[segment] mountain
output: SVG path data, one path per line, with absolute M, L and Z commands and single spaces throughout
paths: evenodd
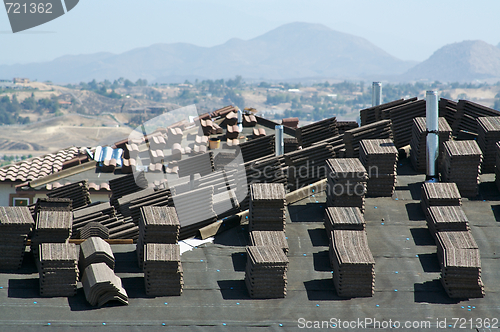
M 263 79 L 286 79 L 312 77 L 325 78 L 358 78 L 376 75 L 399 75 L 413 66 L 415 62 L 400 60 L 392 56 L 363 38 L 335 31 L 323 25 L 303 23 L 290 23 L 250 40 L 232 39 L 223 44 L 212 47 L 201 47 L 185 43 L 157 44 L 147 47 L 139 48 L 120 54 L 103 53 L 61 57 L 49 62 L 22 65 L 0 66 L 0 78 L 21 77 L 64 83 L 74 83 L 82 81 L 113 79 L 123 77 L 133 80 L 144 77 L 150 82 L 184 81 L 184 79 L 227 78 L 241 75 L 246 78 Z
M 500 78 L 500 49 L 483 41 L 477 40 L 472 41 L 465 41 L 447 45 L 439 49 L 428 59 L 417 65 L 409 70 L 401 76 L 401 80 L 417 80 L 421 79 L 436 80 L 448 82 L 481 80 L 495 78 Z

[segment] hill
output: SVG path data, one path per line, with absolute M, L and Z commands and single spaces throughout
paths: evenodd
M 183 81 L 184 79 L 225 78 L 241 75 L 246 78 L 263 79 L 286 79 L 310 77 L 339 78 L 356 78 L 379 74 L 392 75 L 402 74 L 416 62 L 399 60 L 363 38 L 332 30 L 324 25 L 303 23 L 290 23 L 277 28 L 265 34 L 250 40 L 232 39 L 223 44 L 212 47 L 200 47 L 186 43 L 158 44 L 143 48 L 138 48 L 121 54 L 99 53 L 95 54 L 61 57 L 49 62 L 23 65 L 0 66 L 0 77 L 25 77 L 62 83 L 76 83 L 83 81 L 113 79 L 124 77 L 133 80 L 144 78 L 151 82 Z
M 401 80 L 412 80 L 427 79 L 431 81 L 436 80 L 447 82 L 480 80 L 498 78 L 500 79 L 500 49 L 483 41 L 477 40 L 472 41 L 465 41 L 447 45 L 439 49 L 428 59 L 412 68 L 400 77 Z

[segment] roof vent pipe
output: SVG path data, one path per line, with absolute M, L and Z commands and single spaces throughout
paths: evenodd
M 276 125 L 275 128 L 275 152 L 276 156 L 279 156 L 284 154 L 284 129 L 283 125 Z
M 243 128 L 242 122 L 243 123 L 242 115 L 242 111 L 239 109 L 238 108 L 237 114 L 238 130 L 238 132 L 242 132 Z
M 382 83 L 380 82 L 373 82 L 372 85 L 372 107 L 375 106 L 381 105 L 382 103 Z
M 438 182 L 437 161 L 439 153 L 439 136 L 438 119 L 439 115 L 438 108 L 438 95 L 437 91 L 426 91 L 426 120 L 427 134 L 426 145 L 427 181 Z

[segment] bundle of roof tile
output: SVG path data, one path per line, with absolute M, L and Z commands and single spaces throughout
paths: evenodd
M 270 135 L 255 139 L 244 142 L 239 145 L 243 158 L 244 162 L 249 162 L 253 160 L 268 156 L 275 156 L 275 135 Z
M 179 219 L 175 208 L 166 206 L 145 206 L 140 208 L 141 214 L 139 225 L 139 238 L 137 242 L 137 254 L 139 266 L 141 267 L 144 260 L 144 249 L 146 244 L 151 243 L 175 244 L 178 242 L 180 227 Z
M 500 115 L 495 117 L 481 117 L 477 118 L 478 138 L 479 147 L 480 147 L 483 153 L 483 161 L 481 169 L 483 173 L 490 173 L 494 172 L 496 161 L 496 148 L 495 146 L 498 141 L 500 141 Z
M 299 122 L 299 118 L 297 117 L 291 117 L 289 118 L 283 118 L 282 121 L 282 125 L 292 128 L 297 129 Z
M 336 158 L 327 160 L 328 171 L 327 184 L 327 206 L 338 207 L 358 207 L 364 213 L 365 203 L 366 184 L 368 179 L 368 175 L 365 168 L 358 158 Z
M 179 177 L 190 176 L 190 175 L 199 174 L 202 176 L 209 174 L 214 171 L 214 166 L 213 151 L 208 153 L 203 154 L 196 156 L 194 156 L 178 162 L 177 165 L 179 168 L 178 173 Z
M 374 295 L 374 283 L 375 273 L 374 268 L 375 262 L 368 245 L 366 230 L 341 230 L 337 229 L 330 232 L 330 260 L 333 270 L 333 280 L 338 295 L 344 297 L 369 297 Z
M 286 236 L 284 231 L 249 231 L 250 245 L 253 246 L 276 246 L 282 249 L 285 254 L 288 254 L 289 248 Z
M 65 243 L 43 243 L 39 245 L 39 252 L 38 267 L 39 273 L 40 295 L 49 297 L 54 296 L 59 296 L 63 297 L 75 295 L 77 290 L 77 284 L 79 273 L 77 265 L 78 259 L 78 253 L 75 244 Z
M 90 264 L 103 263 L 107 264 L 113 271 L 115 266 L 115 258 L 110 245 L 105 241 L 98 237 L 91 237 L 86 240 L 80 244 L 79 267 L 80 271 L 84 271 Z
M 390 118 L 392 122 L 392 127 L 394 138 L 394 143 L 398 149 L 405 146 L 409 144 L 412 138 L 412 119 L 416 117 L 426 117 L 426 100 L 418 100 L 416 101 L 397 106 L 390 109 Z
M 83 287 L 86 299 L 93 306 L 101 307 L 110 301 L 117 301 L 122 304 L 128 305 L 128 296 L 126 290 L 123 288 L 121 280 L 106 263 L 96 263 L 90 265 L 85 269 L 82 280 Z
M 183 280 L 183 272 L 180 257 L 180 248 L 178 244 L 152 243 L 145 244 L 143 267 L 144 265 L 144 277 L 146 294 L 150 296 L 168 296 L 181 295 L 184 283 Z
M 447 293 L 450 298 L 481 298 L 485 296 L 484 285 L 481 278 L 481 263 L 479 250 L 475 241 L 470 231 L 446 231 L 437 233 L 438 257 L 441 264 L 441 281 Z
M 468 219 L 463 210 L 461 206 L 430 206 L 427 210 L 427 224 L 429 229 L 434 236 L 437 232 L 448 231 L 465 231 L 470 230 L 469 223 Z
M 469 141 L 449 141 L 444 143 L 445 151 L 441 174 L 442 176 L 442 180 L 448 182 L 455 182 L 460 192 L 461 196 L 468 197 L 473 197 L 477 196 L 479 192 L 478 187 L 480 179 L 479 175 L 481 170 L 482 152 L 475 140 L 471 140 Z
M 459 100 L 457 107 L 457 111 L 455 115 L 455 121 L 453 124 L 453 134 L 457 136 L 460 131 L 468 132 L 478 134 L 478 124 L 476 119 L 480 117 L 496 117 L 500 116 L 500 111 L 495 110 L 491 108 L 466 100 Z
M 109 202 L 113 205 L 116 205 L 118 199 L 125 195 L 133 193 L 141 190 L 148 187 L 148 182 L 143 172 L 138 174 L 131 174 L 110 180 L 109 183 L 112 192 L 112 196 Z
M 251 114 L 243 114 L 243 126 L 246 127 L 251 127 L 256 126 L 257 122 L 255 115 Z
M 389 118 L 389 114 L 385 115 L 384 112 L 385 110 L 389 110 L 393 107 L 412 102 L 417 100 L 417 97 L 409 99 L 402 99 L 393 101 L 361 110 L 360 111 L 360 116 L 361 126 L 363 126 L 382 120 Z
M 33 227 L 34 223 L 32 216 L 28 207 L 0 207 L 0 234 L 2 235 L 2 239 L 0 243 L 0 270 L 6 270 L 17 269 L 21 267 L 25 250 L 27 238 Z
M 36 226 L 32 236 L 32 248 L 38 248 L 39 243 L 67 243 L 72 233 L 72 226 L 73 216 L 71 211 L 40 211 L 37 215 Z M 36 250 L 35 253 L 37 256 Z
M 96 203 L 73 211 L 72 237 L 85 239 L 90 235 L 99 236 L 106 239 L 109 238 L 109 229 L 114 227 L 116 222 L 118 221 L 114 207 L 109 204 L 109 202 L 102 203 Z M 87 225 L 91 226 L 86 227 Z
M 288 167 L 288 183 L 291 190 L 296 190 L 310 184 L 325 179 L 327 175 L 325 164 L 326 166 L 326 160 L 336 157 L 334 149 L 328 141 L 321 144 L 314 144 L 309 147 L 284 154 L 284 160 Z M 268 172 L 265 174 L 273 174 Z
M 443 98 L 439 98 L 439 115 L 440 117 L 444 117 L 450 126 L 453 127 L 455 119 L 456 119 L 457 107 L 457 102 L 447 99 Z
M 287 280 L 287 271 L 289 262 L 287 257 L 279 246 L 250 246 L 246 248 L 247 256 L 247 263 L 245 273 L 245 281 L 250 297 L 263 299 L 268 298 L 283 298 L 286 296 Z
M 89 191 L 88 180 L 83 180 L 78 182 L 67 185 L 52 190 L 46 195 L 50 198 L 67 198 L 71 199 L 73 209 L 79 208 L 87 205 L 91 203 Z
M 337 123 L 336 125 L 338 130 L 338 134 L 342 134 L 346 131 L 352 129 L 354 129 L 359 127 L 358 123 L 355 121 L 337 121 Z
M 312 143 L 320 141 L 338 135 L 337 122 L 336 118 L 332 117 L 321 121 L 315 122 L 297 129 L 296 133 L 299 144 L 303 147 L 308 147 L 312 145 Z
M 421 189 L 421 204 L 424 211 L 427 211 L 427 208 L 431 206 L 462 206 L 461 196 L 457 186 L 455 183 L 443 183 L 423 182 Z
M 371 124 L 348 130 L 344 132 L 343 141 L 345 145 L 346 153 L 346 157 L 353 158 L 359 158 L 359 151 L 360 141 L 367 139 L 393 139 L 393 135 L 391 127 L 391 120 L 380 120 L 382 121 L 375 122 Z
M 298 140 L 295 138 L 284 138 L 284 153 L 288 153 L 291 152 L 298 150 L 299 144 L 298 145 Z
M 411 150 L 410 153 L 410 159 L 415 170 L 419 172 L 426 172 L 426 142 L 427 136 L 426 121 L 426 117 L 417 117 L 413 119 L 412 134 L 410 145 Z M 444 142 L 449 141 L 451 137 L 452 130 L 448 123 L 444 117 L 439 117 L 438 123 L 439 133 L 439 165 L 442 161 L 444 152 Z
M 102 239 L 109 239 L 109 229 L 105 226 L 101 224 L 98 222 L 89 222 L 79 230 L 79 238 L 82 239 L 87 239 L 93 237 L 98 237 Z
M 398 157 L 398 152 L 392 140 L 388 139 L 382 140 L 377 139 L 375 140 L 363 140 L 360 144 L 360 160 L 368 172 L 367 191 L 367 196 L 390 196 L 394 193 L 396 182 L 396 173 Z
M 67 198 L 39 198 L 36 203 L 35 210 L 35 214 L 37 214 L 41 211 L 72 211 L 72 204 L 71 199 Z
M 364 217 L 359 208 L 355 207 L 327 207 L 325 210 L 325 216 L 324 225 L 327 232 L 328 236 L 330 236 L 333 230 L 365 230 L 366 225 Z
M 250 187 L 249 225 L 249 231 L 284 231 L 286 222 L 285 215 L 285 189 L 283 184 L 273 183 L 262 183 L 258 184 L 252 184 Z
M 217 216 L 213 208 L 214 186 L 208 186 L 203 188 L 195 189 L 190 191 L 178 193 L 174 193 L 172 197 L 175 208 L 179 219 L 180 225 L 179 239 L 184 239 L 196 235 L 201 227 L 205 226 L 217 220 Z M 194 203 L 196 204 L 196 208 L 192 208 Z

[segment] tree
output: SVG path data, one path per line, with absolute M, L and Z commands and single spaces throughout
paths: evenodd
M 226 82 L 226 85 L 229 87 L 239 87 L 241 84 L 242 80 L 242 76 L 238 75 L 237 75 L 234 80 L 230 79 Z
M 500 99 L 496 99 L 494 104 L 493 108 L 499 111 L 500 111 Z
M 24 109 L 29 110 L 35 110 L 36 106 L 36 103 L 33 92 L 32 95 L 32 96 L 25 99 L 24 100 L 21 104 Z
M 134 83 L 131 81 L 127 79 L 124 81 L 124 86 L 127 88 L 134 86 Z

